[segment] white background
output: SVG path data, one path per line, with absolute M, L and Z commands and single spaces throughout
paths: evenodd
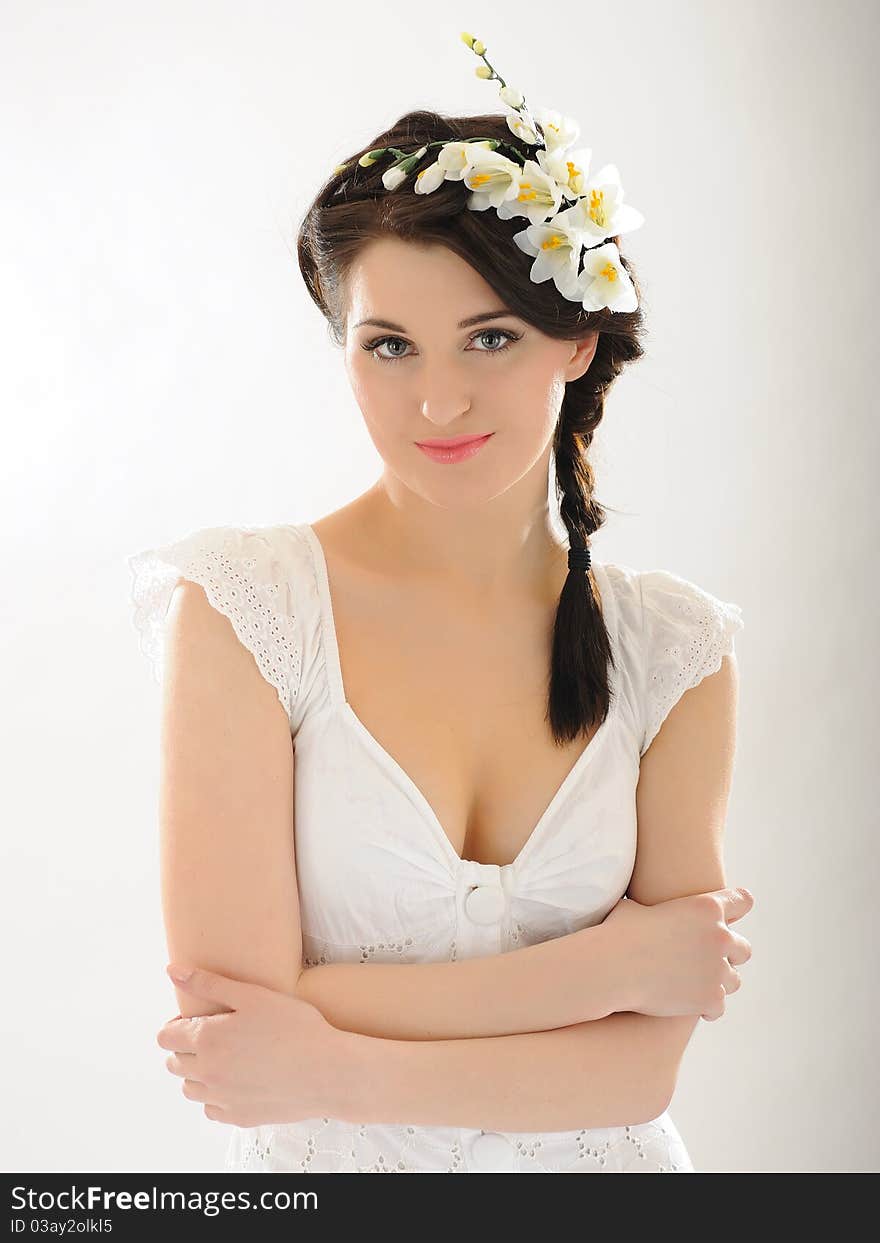
M 609 400 L 594 459 L 609 521 L 594 543 L 599 559 L 669 569 L 742 606 L 740 732 L 726 847 L 728 881 L 752 889 L 757 907 L 741 927 L 755 951 L 722 1022 L 698 1024 L 670 1110 L 699 1170 L 876 1170 L 876 687 L 877 402 L 874 369 L 877 324 L 876 5 L 868 3 L 645 1 L 546 10 L 515 0 L 496 5 L 225 3 L 4 3 L 0 4 L 2 513 L 6 575 L 0 618 L 3 658 L 3 1115 L 0 1164 L 7 1171 L 158 1171 L 218 1169 L 229 1132 L 183 1098 L 154 1035 L 175 1012 L 160 914 L 156 822 L 159 700 L 129 615 L 127 554 L 209 525 L 312 521 L 362 492 L 381 471 L 341 365 L 301 281 L 292 247 L 299 218 L 327 171 L 411 107 L 453 112 L 498 111 L 496 85 L 477 80 L 463 28 L 487 42 L 490 60 L 529 100 L 577 117 L 596 166 L 612 160 L 647 224 L 625 243 L 643 281 L 649 354 L 624 374 Z

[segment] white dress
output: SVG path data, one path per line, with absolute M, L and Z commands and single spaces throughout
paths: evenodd
M 639 571 L 612 562 L 592 564 L 616 661 L 609 714 L 554 795 L 514 862 L 502 866 L 461 859 L 420 789 L 361 722 L 345 699 L 323 548 L 310 524 L 198 529 L 175 543 L 129 555 L 135 623 L 157 680 L 161 679 L 163 624 L 171 593 L 180 576 L 202 585 L 211 604 L 228 617 L 288 714 L 295 745 L 295 852 L 300 900 L 304 964 L 444 961 L 500 953 L 600 923 L 627 891 L 638 842 L 635 797 L 640 760 L 670 709 L 685 691 L 719 668 L 742 624 L 741 609 L 664 570 Z M 226 1156 L 226 1170 L 274 1172 L 693 1172 L 691 1159 L 667 1111 L 649 1123 L 554 1132 L 497 1132 L 453 1126 L 377 1125 L 323 1118 L 232 1130 Z

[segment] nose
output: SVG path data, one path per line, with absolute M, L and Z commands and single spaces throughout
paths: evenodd
M 421 399 L 421 413 L 428 422 L 434 424 L 435 428 L 444 428 L 455 423 L 465 416 L 471 407 L 470 400 L 464 397 L 453 397 L 449 393 L 439 392 L 433 392 L 429 395 L 424 395 Z
M 421 390 L 420 411 L 424 418 L 438 427 L 444 427 L 457 421 L 470 410 L 470 400 L 461 389 L 451 369 L 438 366 L 432 369 L 428 368 L 424 369 L 420 378 Z

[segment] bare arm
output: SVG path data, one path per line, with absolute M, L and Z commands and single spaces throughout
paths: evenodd
M 736 654 L 724 655 L 720 669 L 686 692 L 672 709 L 641 761 L 637 798 L 639 848 L 627 896 L 646 906 L 686 895 L 716 890 L 727 886 L 723 856 L 723 836 L 734 771 L 739 678 Z M 667 1060 L 666 1077 L 672 1098 L 683 1056 L 700 1016 L 641 1016 L 651 1026 Z
M 436 1041 L 404 1041 L 349 1035 L 349 1049 L 362 1065 L 357 1098 L 343 1102 L 340 1116 L 359 1121 L 537 1131 L 634 1124 L 659 1116 L 671 1100 L 683 1055 L 699 1016 L 660 1017 L 627 1011 L 557 1030 L 489 1038 Z M 721 841 L 734 759 L 737 676 L 734 656 L 723 659 L 722 668 L 685 693 L 670 713 L 642 761 L 638 791 L 639 845 L 629 895 L 646 905 L 725 886 Z
M 485 1037 L 543 1031 L 606 1017 L 619 1008 L 624 970 L 616 928 L 598 925 L 558 938 L 505 953 L 452 962 L 422 963 L 332 963 L 304 970 L 297 986 L 297 996 L 318 1008 L 329 1022 L 340 1029 L 375 1037 L 402 1040 L 437 1040 Z
M 398 1041 L 347 1034 L 351 1057 L 358 1061 L 356 1095 L 333 1109 L 335 1116 L 362 1123 L 402 1123 L 518 1131 L 549 1131 L 636 1124 L 656 1118 L 667 1106 L 665 1075 L 671 1052 L 651 1029 L 649 1016 L 618 1012 L 600 1020 L 541 1033 L 440 1041 Z
M 211 607 L 201 587 L 184 579 L 176 588 L 169 607 L 166 636 L 166 671 L 163 683 L 161 746 L 160 837 L 162 902 L 170 960 L 192 964 L 293 995 L 302 966 L 300 919 L 293 851 L 293 751 L 288 718 L 272 686 L 262 677 L 252 655 L 239 641 L 228 618 Z M 176 993 L 182 1016 L 223 1012 L 226 1008 L 177 989 Z

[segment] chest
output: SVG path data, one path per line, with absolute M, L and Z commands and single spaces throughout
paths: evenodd
M 591 741 L 585 736 L 561 747 L 554 743 L 545 717 L 555 601 L 538 601 L 498 610 L 451 608 L 435 594 L 399 590 L 393 583 L 369 583 L 341 574 L 333 582 L 333 625 L 346 700 L 364 727 L 416 785 L 436 814 L 457 856 L 478 862 L 508 864 L 518 855 L 553 797 Z

